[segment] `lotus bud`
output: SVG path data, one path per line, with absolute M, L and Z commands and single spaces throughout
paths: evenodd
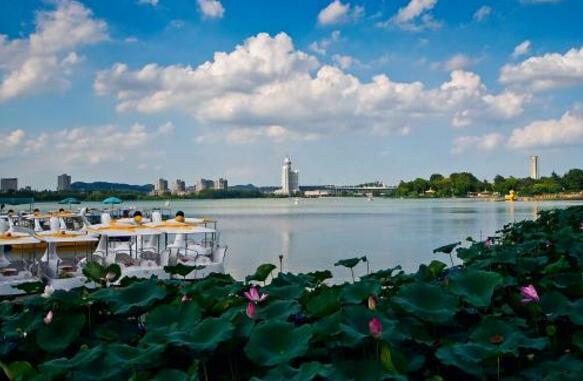
M 376 338 L 380 337 L 380 336 L 382 332 L 382 325 L 379 319 L 375 317 L 373 317 L 369 322 L 369 331 L 372 337 Z
M 251 319 L 253 319 L 255 315 L 255 304 L 252 302 L 248 302 L 246 309 L 246 315 Z
M 54 292 L 54 288 L 52 286 L 48 285 L 46 285 L 44 289 L 44 291 L 41 295 L 41 297 L 45 298 L 49 298 L 53 293 Z
M 53 314 L 52 310 L 50 311 L 49 311 L 43 319 L 44 324 L 48 325 L 49 324 L 52 322 L 53 318 Z
M 188 295 L 184 294 L 186 295 L 183 295 L 181 299 L 181 303 L 186 303 L 192 300 L 192 298 Z
M 369 310 L 376 310 L 377 305 L 376 302 L 375 298 L 373 296 L 369 296 L 368 299 L 368 306 Z
M 540 298 L 535 287 L 531 284 L 527 285 L 520 288 L 521 296 L 523 297 L 522 302 L 523 303 L 538 302 Z
M 491 248 L 493 244 L 492 240 L 490 238 L 484 241 L 484 246 L 487 248 Z
M 107 282 L 111 282 L 115 279 L 117 275 L 113 272 L 112 273 L 111 271 L 106 274 L 105 278 Z

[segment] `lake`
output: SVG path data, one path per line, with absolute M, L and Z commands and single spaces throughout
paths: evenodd
M 301 272 L 329 269 L 342 278 L 349 276 L 348 270 L 334 268 L 333 264 L 339 259 L 365 255 L 369 258 L 372 270 L 400 265 L 407 271 L 414 271 L 419 265 L 437 258 L 447 263 L 450 259 L 442 254 L 432 254 L 433 248 L 471 236 L 477 239 L 485 239 L 508 222 L 533 219 L 540 210 L 583 204 L 583 202 L 568 201 L 520 202 L 511 203 L 461 199 L 434 199 L 426 200 L 376 199 L 369 201 L 365 198 L 322 198 L 318 199 L 300 199 L 298 205 L 291 199 L 184 200 L 171 202 L 172 211 L 183 210 L 187 216 L 203 216 L 217 219 L 221 243 L 228 245 L 226 268 L 235 277 L 241 279 L 246 275 L 252 273 L 259 264 L 267 262 L 278 264 L 278 255 L 284 254 L 284 271 Z M 139 201 L 124 204 L 141 208 L 150 208 L 163 205 L 158 201 Z M 41 210 L 56 210 L 59 206 L 54 203 L 36 203 Z M 86 203 L 87 206 L 99 207 L 99 203 Z

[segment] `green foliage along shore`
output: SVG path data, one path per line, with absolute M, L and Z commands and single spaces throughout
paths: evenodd
M 467 172 L 453 173 L 448 177 L 438 174 L 434 174 L 428 179 L 419 178 L 407 182 L 401 180 L 394 195 L 398 197 L 417 197 L 421 196 L 444 197 L 465 197 L 469 193 L 486 192 L 497 192 L 503 195 L 514 189 L 520 196 L 530 196 L 546 194 L 555 194 L 561 192 L 583 192 L 583 169 L 571 169 L 562 176 L 553 173 L 550 177 L 543 177 L 536 180 L 529 178 L 520 178 L 496 176 L 491 183 L 486 180 L 480 180 L 472 174 Z
M 109 272 L 95 265 L 87 274 L 99 277 L 101 286 L 98 290 L 79 289 L 0 302 L 0 362 L 6 378 L 12 380 L 287 380 L 429 380 L 580 380 L 583 373 L 583 207 L 541 212 L 538 219 L 505 226 L 497 235 L 482 243 L 468 239 L 465 244 L 456 243 L 435 249 L 437 259 L 408 275 L 398 267 L 367 273 L 372 264 L 364 257 L 337 261 L 338 268 L 351 274 L 350 283 L 334 284 L 329 270 L 303 274 L 275 273 L 276 265 L 264 264 L 243 283 L 218 273 L 199 281 L 124 280 L 122 287 L 107 287 Z M 183 275 L 196 269 L 177 265 L 167 271 Z M 464 264 L 448 268 L 445 263 L 455 254 Z

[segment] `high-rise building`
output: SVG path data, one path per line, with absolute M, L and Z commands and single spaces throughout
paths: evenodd
M 178 179 L 173 183 L 172 188 L 172 194 L 184 194 L 186 191 L 186 185 L 185 181 Z
M 65 191 L 70 190 L 71 186 L 71 176 L 70 176 L 66 174 L 63 174 L 57 177 L 57 191 Z
M 154 189 L 153 194 L 160 195 L 164 194 L 169 192 L 168 185 L 168 181 L 160 177 L 154 185 Z
M 538 160 L 538 156 L 534 155 L 532 156 L 530 156 L 530 178 L 535 179 L 539 179 L 539 171 Z
M 212 180 L 202 178 L 197 182 L 196 191 L 199 192 L 209 189 L 213 189 L 215 186 L 214 181 Z
M 4 192 L 11 191 L 17 191 L 18 189 L 18 179 L 16 178 L 3 178 L 1 179 L 0 180 L 0 191 Z
M 282 175 L 281 182 L 282 184 L 281 193 L 289 195 L 299 191 L 299 171 L 295 170 L 292 170 L 292 163 L 290 158 L 286 157 L 283 164 L 282 171 Z
M 228 188 L 228 183 L 227 179 L 221 178 L 220 177 L 216 183 L 215 181 L 215 189 L 220 190 L 227 190 Z

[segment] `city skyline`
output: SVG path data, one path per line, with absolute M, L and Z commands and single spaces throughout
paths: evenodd
M 184 0 L 147 2 L 120 0 L 114 8 L 101 1 L 36 1 L 0 3 L 0 177 L 18 177 L 20 185 L 53 189 L 56 174 L 66 172 L 82 182 L 97 179 L 127 183 L 150 183 L 158 176 L 187 179 L 200 172 L 211 178 L 227 177 L 234 184 L 278 185 L 281 153 L 292 152 L 304 184 L 352 184 L 376 178 L 389 183 L 435 174 L 468 171 L 491 180 L 495 175 L 528 177 L 528 157 L 535 154 L 543 159 L 538 172 L 541 177 L 581 166 L 583 139 L 583 103 L 580 95 L 583 84 L 583 41 L 578 14 L 583 14 L 583 2 L 571 0 L 439 1 L 398 0 L 374 2 L 347 0 L 258 1 L 250 4 L 229 0 Z

